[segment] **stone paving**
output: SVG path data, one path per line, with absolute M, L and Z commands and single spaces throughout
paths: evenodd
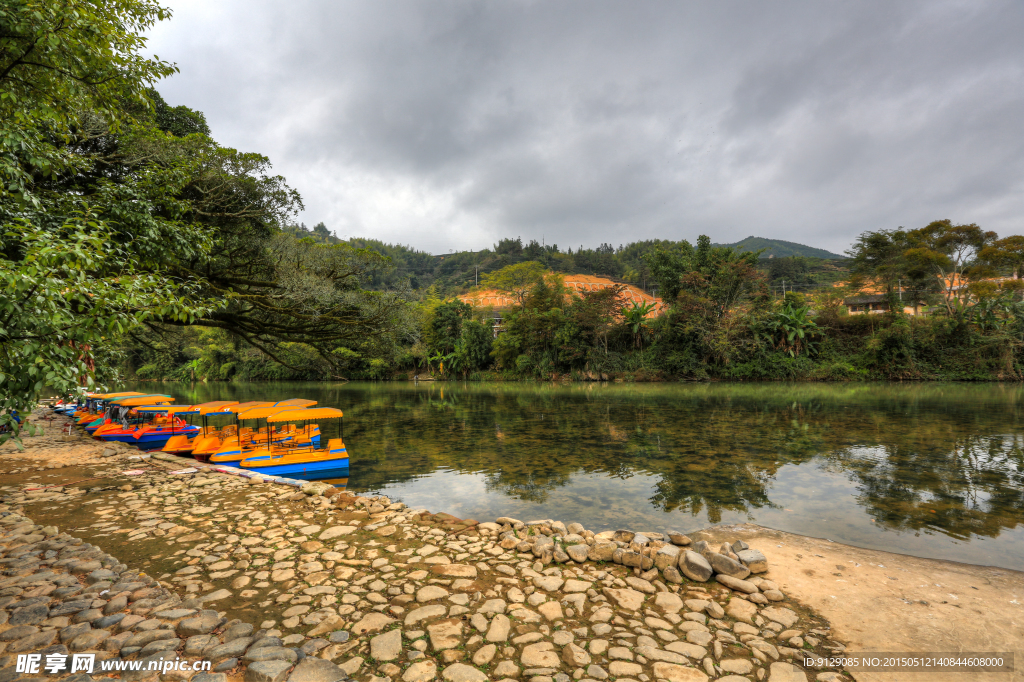
M 327 486 L 309 486 L 303 491 L 198 468 L 195 473 L 174 473 L 197 464 L 183 457 L 171 462 L 138 458 L 138 452 L 123 446 L 97 450 L 90 440 L 76 447 L 93 448 L 87 461 L 56 460 L 40 442 L 20 455 L 0 448 L 0 569 L 0 651 L 0 682 L 16 679 L 11 654 L 58 646 L 112 656 L 146 657 L 178 652 L 179 657 L 215 657 L 214 671 L 256 682 L 331 682 L 349 675 L 366 682 L 521 680 L 567 682 L 571 680 L 836 682 L 850 679 L 838 670 L 803 668 L 804 655 L 842 652 L 826 621 L 782 594 L 773 578 L 769 557 L 739 541 L 713 548 L 675 532 L 590 531 L 575 523 L 504 518 L 487 523 L 414 509 L 386 498 L 354 496 Z M 192 673 L 171 670 L 160 679 L 187 679 Z

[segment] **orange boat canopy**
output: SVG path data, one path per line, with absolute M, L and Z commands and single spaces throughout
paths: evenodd
M 290 400 L 281 401 L 274 404 L 276 406 L 295 408 L 310 407 L 318 404 L 316 400 L 300 399 L 288 399 Z
M 195 405 L 194 407 L 198 408 L 200 414 L 204 415 L 212 413 L 228 412 L 227 407 L 238 405 L 238 401 L 214 401 Z
M 307 421 L 325 419 L 341 418 L 343 415 L 342 411 L 334 408 L 315 408 L 317 409 L 299 410 L 290 410 L 281 412 L 267 418 L 267 422 L 276 422 Z
M 300 412 L 304 413 L 308 410 L 298 410 L 293 406 L 267 406 L 263 407 L 258 407 L 247 410 L 238 414 L 238 420 L 263 419 L 284 412 Z
M 152 413 L 185 414 L 192 414 L 201 412 L 197 406 L 187 405 L 148 405 L 135 408 L 135 412 Z
M 122 397 L 128 397 L 146 395 L 138 392 L 122 392 L 118 393 L 92 393 L 86 394 L 86 397 L 93 399 L 106 399 Z
M 174 399 L 170 396 L 156 395 L 144 395 L 140 396 L 125 398 L 117 400 L 117 405 L 124 407 L 134 407 L 172 403 Z

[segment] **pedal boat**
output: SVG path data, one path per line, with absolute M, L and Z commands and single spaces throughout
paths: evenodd
M 320 431 L 318 424 L 306 424 L 301 429 L 292 424 L 276 429 L 267 421 L 266 427 L 254 429 L 240 425 L 246 421 L 256 421 L 258 427 L 260 420 L 269 420 L 272 416 L 283 413 L 289 413 L 305 415 L 309 410 L 296 409 L 294 401 L 291 405 L 278 405 L 254 408 L 237 414 L 236 419 L 239 425 L 237 436 L 224 439 L 219 449 L 208 458 L 211 463 L 230 464 L 234 465 L 249 456 L 252 452 L 262 448 L 281 447 L 297 443 L 319 445 Z
M 239 401 L 214 401 L 195 405 L 202 420 L 202 425 L 197 433 L 188 435 L 172 435 L 161 448 L 162 452 L 179 455 L 191 455 L 197 443 L 202 443 L 204 439 L 221 435 L 221 429 L 208 424 L 209 418 L 213 416 L 234 414 L 227 409 L 232 406 L 239 405 Z M 235 427 L 224 427 L 233 429 Z
M 199 414 L 198 407 L 187 405 L 157 405 L 136 408 L 136 412 L 143 415 L 151 414 L 158 415 L 166 415 L 166 421 L 162 423 L 152 423 L 146 424 L 137 429 L 133 434 L 134 442 L 126 441 L 142 450 L 151 450 L 163 447 L 172 437 L 178 436 L 193 437 L 200 431 L 200 427 L 192 425 L 181 419 L 180 415 Z
M 273 446 L 255 451 L 238 463 L 241 468 L 260 474 L 308 480 L 347 478 L 349 470 L 349 457 L 343 441 L 342 411 L 332 408 L 320 408 L 309 410 L 286 411 L 267 417 L 268 425 L 282 422 L 339 419 L 339 437 L 330 439 L 327 448 L 319 449 L 308 443 L 297 441 L 288 446 Z

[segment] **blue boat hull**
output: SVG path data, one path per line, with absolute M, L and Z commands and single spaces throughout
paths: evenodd
M 248 466 L 243 469 L 252 472 L 272 476 L 278 476 L 296 479 L 309 480 L 315 480 L 329 478 L 347 477 L 349 473 L 349 461 L 347 457 L 319 462 L 300 463 L 276 465 L 263 467 L 256 467 Z M 265 458 L 251 458 L 245 461 L 252 463 Z

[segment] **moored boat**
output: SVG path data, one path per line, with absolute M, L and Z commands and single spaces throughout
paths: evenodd
M 309 480 L 317 480 L 347 477 L 349 472 L 349 457 L 343 441 L 342 411 L 332 408 L 316 408 L 318 409 L 286 411 L 267 417 L 268 426 L 273 423 L 318 421 L 339 419 L 339 437 L 330 439 L 327 448 L 319 449 L 311 443 L 296 440 L 289 444 L 276 445 L 251 452 L 249 456 L 239 462 L 239 467 L 262 474 Z

